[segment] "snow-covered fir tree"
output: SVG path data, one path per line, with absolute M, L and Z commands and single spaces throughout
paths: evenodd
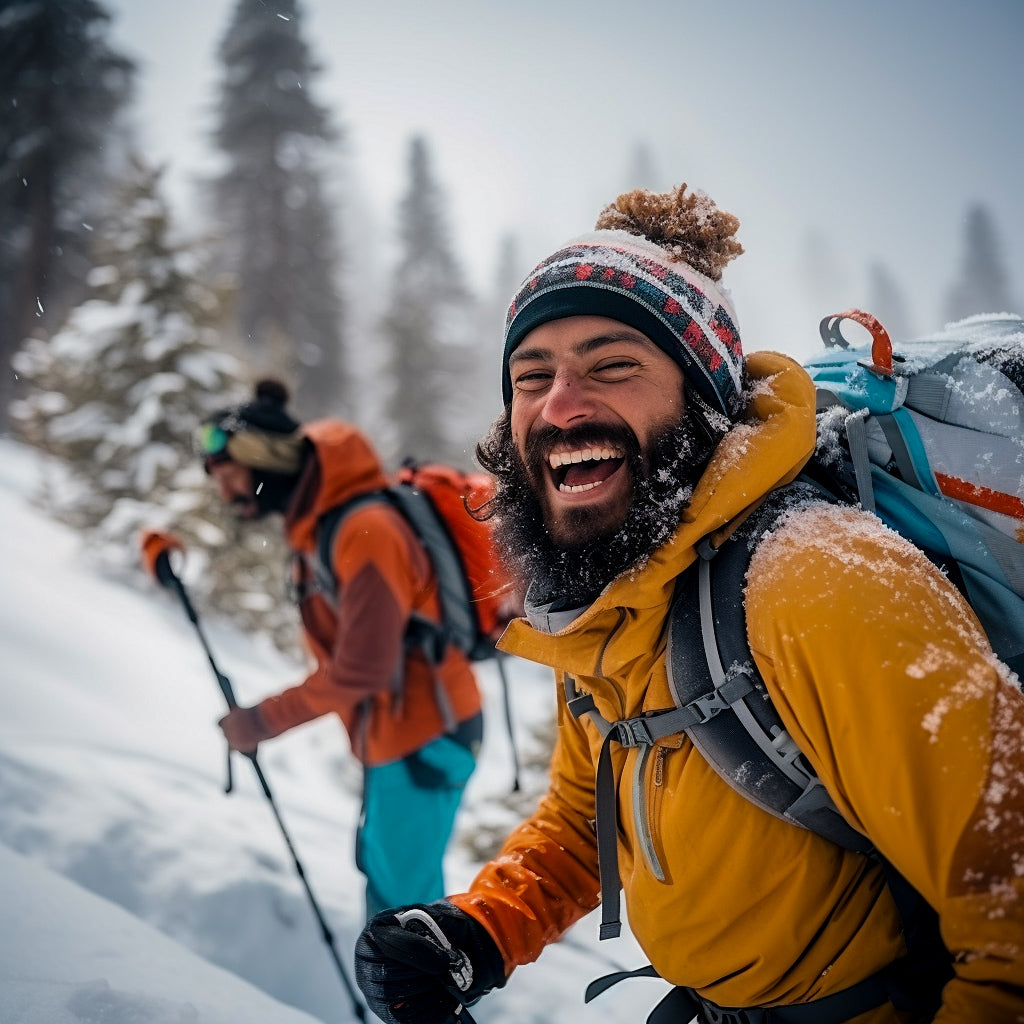
M 241 530 L 221 506 L 192 445 L 198 425 L 214 409 L 249 397 L 238 358 L 223 349 L 220 338 L 221 297 L 208 286 L 198 247 L 172 242 L 167 207 L 159 192 L 160 172 L 135 160 L 131 177 L 124 181 L 112 217 L 97 229 L 90 297 L 72 310 L 64 325 L 48 342 L 30 337 L 16 357 L 15 366 L 28 385 L 28 394 L 11 407 L 21 438 L 51 454 L 65 470 L 42 497 L 52 514 L 83 532 L 89 557 L 107 572 L 128 576 L 140 572 L 138 538 L 144 528 L 169 529 L 185 542 L 196 594 L 246 628 L 267 630 L 281 647 L 290 647 L 296 635 L 295 612 L 284 602 L 286 557 L 280 531 Z
M 390 437 L 381 445 L 391 457 L 449 461 L 467 468 L 472 465 L 474 430 L 468 411 L 467 390 L 475 386 L 473 373 L 466 366 L 480 357 L 473 305 L 453 250 L 442 191 L 432 172 L 426 139 L 415 136 L 410 145 L 408 185 L 398 210 L 399 253 L 388 294 L 388 310 L 381 323 L 387 355 L 386 375 L 389 391 L 385 407 Z
M 27 334 L 51 332 L 81 295 L 86 274 L 89 227 L 98 217 L 108 197 L 112 156 L 119 148 L 110 144 L 120 127 L 116 116 L 130 98 L 135 64 L 108 44 L 110 13 L 94 0 L 6 0 L 0 4 L 0 95 L 4 117 L 0 118 L 0 430 L 5 426 L 9 402 L 16 392 L 10 361 Z
M 328 156 L 338 135 L 326 109 L 315 102 L 311 86 L 319 70 L 302 36 L 301 11 L 295 0 L 284 0 L 268 6 L 263 0 L 238 0 L 218 53 L 223 67 L 214 140 L 226 158 L 227 168 L 214 184 L 213 218 L 222 237 L 219 259 L 238 281 L 232 326 L 254 368 L 289 382 L 296 410 L 304 417 L 338 414 L 351 406 L 349 375 L 344 353 L 337 211 L 326 186 Z

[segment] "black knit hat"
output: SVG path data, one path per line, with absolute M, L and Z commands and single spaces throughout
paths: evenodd
M 728 289 L 720 282 L 724 266 L 743 250 L 734 236 L 740 222 L 720 209 L 703 193 L 689 191 L 685 184 L 664 194 L 638 190 L 623 195 L 601 212 L 595 230 L 572 240 L 534 267 L 513 298 L 507 314 L 502 369 L 503 399 L 509 405 L 513 391 L 509 368 L 510 355 L 531 331 L 549 321 L 580 315 L 608 316 L 638 329 L 682 367 L 688 381 L 712 409 L 735 421 L 744 413 L 743 355 L 737 319 Z
M 296 472 L 301 464 L 303 441 L 300 423 L 290 416 L 286 409 L 289 395 L 286 386 L 276 379 L 263 379 L 256 384 L 253 399 L 243 404 L 218 410 L 204 422 L 200 430 L 199 449 L 205 460 L 231 459 L 251 468 L 289 474 Z
M 253 399 L 244 404 L 217 412 L 210 420 L 225 428 L 221 421 L 241 421 L 230 433 L 244 428 L 242 424 L 272 433 L 293 434 L 301 425 L 289 415 L 285 408 L 290 397 L 284 384 L 275 379 L 262 379 L 255 386 Z

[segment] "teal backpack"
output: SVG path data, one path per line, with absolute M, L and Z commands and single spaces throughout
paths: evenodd
M 998 656 L 1020 676 L 1024 675 L 1024 540 L 1024 508 L 1024 321 L 1018 318 L 979 317 L 950 326 L 942 335 L 893 347 L 882 325 L 868 314 L 852 311 L 823 319 L 820 332 L 830 349 L 804 364 L 817 387 L 818 439 L 817 452 L 797 482 L 775 491 L 718 551 L 701 544 L 699 565 L 680 580 L 671 617 L 668 661 L 669 681 L 678 706 L 701 716 L 683 731 L 724 778 L 765 809 L 855 850 L 870 847 L 843 819 L 784 728 L 761 683 L 747 644 L 743 599 L 745 575 L 758 540 L 795 504 L 821 499 L 860 504 L 919 547 L 950 576 L 975 610 Z M 838 326 L 847 319 L 863 323 L 873 334 L 870 348 L 847 348 Z
M 1019 675 L 1024 675 L 1024 319 L 1007 316 L 979 316 L 950 325 L 943 333 L 893 346 L 883 326 L 869 314 L 854 310 L 824 318 L 820 332 L 828 350 L 804 364 L 818 388 L 819 438 L 815 463 L 842 482 L 842 496 L 859 502 L 945 567 L 975 610 L 997 655 Z M 844 319 L 862 324 L 872 335 L 870 348 L 850 348 L 839 328 Z
M 858 503 L 918 546 L 947 573 L 975 610 L 998 656 L 1020 676 L 1024 674 L 1024 319 L 1006 316 L 973 317 L 929 338 L 895 345 L 877 319 L 856 309 L 825 318 L 819 327 L 827 350 L 804 364 L 817 387 L 818 443 L 815 455 L 797 481 L 773 492 L 720 548 L 698 545 L 699 559 L 678 581 L 669 623 L 667 671 L 675 708 L 610 724 L 599 715 L 591 699 L 566 678 L 566 698 L 572 714 L 589 718 L 604 739 L 597 772 L 597 834 L 602 887 L 601 938 L 618 935 L 619 884 L 616 855 L 616 800 L 609 753 L 610 743 L 641 748 L 640 764 L 659 739 L 682 732 L 723 779 L 753 803 L 776 816 L 881 862 L 902 919 L 908 943 L 908 957 L 821 1004 L 786 1007 L 779 1021 L 841 1022 L 887 1000 L 920 1020 L 931 1020 L 951 968 L 933 910 L 842 816 L 773 708 L 748 646 L 743 601 L 746 571 L 758 542 L 790 510 L 811 500 Z M 712 1006 L 688 989 L 675 988 L 648 1020 L 653 1024 L 699 1012 L 709 1021 L 759 1021 L 767 1011 Z M 853 348 L 839 330 L 844 320 L 859 323 L 871 333 L 871 345 Z M 650 967 L 597 979 L 587 990 L 588 1000 L 625 977 L 654 975 Z M 641 854 L 657 859 L 640 829 Z

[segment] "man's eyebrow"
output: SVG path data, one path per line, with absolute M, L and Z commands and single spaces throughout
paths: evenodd
M 652 343 L 644 336 L 636 332 L 630 331 L 623 331 L 604 334 L 582 340 L 573 346 L 572 351 L 574 355 L 587 355 L 607 345 L 625 342 L 635 344 L 642 347 L 652 347 Z M 547 360 L 552 358 L 553 354 L 549 348 L 520 346 L 509 356 L 509 364 L 523 360 Z

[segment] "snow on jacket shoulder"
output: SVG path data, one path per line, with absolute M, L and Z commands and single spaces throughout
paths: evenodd
M 1011 1020 L 1024 1009 L 1021 967 L 1021 713 L 971 613 L 949 584 L 912 547 L 861 514 L 833 508 L 810 512 L 761 546 L 748 578 L 748 628 L 757 665 L 796 740 L 808 752 L 838 804 L 941 910 L 946 942 L 966 955 L 943 1011 L 942 1021 Z M 649 755 L 612 745 L 619 809 L 619 868 L 631 930 L 656 969 L 672 983 L 691 986 L 719 1005 L 758 1006 L 809 1001 L 846 988 L 903 953 L 897 913 L 876 865 L 758 809 L 719 778 L 684 736 L 660 742 Z M 570 675 L 608 721 L 672 706 L 665 673 L 665 624 L 676 578 L 694 561 L 697 540 L 726 526 L 769 490 L 795 476 L 814 446 L 814 388 L 802 369 L 786 357 L 757 352 L 747 358 L 754 385 L 751 416 L 721 443 L 676 534 L 639 571 L 616 580 L 586 612 L 559 633 L 545 634 L 519 619 L 506 634 L 505 647 Z M 593 793 L 600 738 L 588 724 L 573 720 L 560 697 L 559 730 L 547 796 L 456 903 L 484 923 L 503 951 L 508 969 L 536 958 L 543 947 L 599 903 Z M 890 1006 L 860 1017 L 857 1024 L 895 1024 Z M 999 795 L 1005 839 L 988 832 Z M 975 869 L 984 875 L 979 894 L 964 892 Z
M 372 502 L 357 509 L 344 519 L 333 544 L 333 566 L 339 589 L 336 602 L 313 590 L 303 597 L 300 608 L 307 641 L 317 663 L 316 669 L 300 684 L 260 703 L 260 714 L 275 734 L 327 713 L 336 712 L 347 728 L 355 755 L 369 765 L 402 758 L 481 710 L 480 696 L 470 664 L 463 654 L 450 646 L 440 666 L 431 666 L 421 652 L 404 648 L 406 624 L 412 612 L 437 622 L 441 614 L 436 581 L 426 552 L 403 517 L 391 507 Z M 370 444 L 355 427 L 340 421 L 322 421 L 303 428 L 317 455 L 302 478 L 285 523 L 288 542 L 294 551 L 309 558 L 316 553 L 316 522 L 326 511 L 360 494 L 383 488 L 389 483 Z
M 918 550 L 866 513 L 817 506 L 794 517 L 760 545 L 751 564 L 746 599 L 748 633 L 755 659 L 785 724 L 813 764 L 846 818 L 862 831 L 939 912 L 944 941 L 956 958 L 956 977 L 947 987 L 940 1021 L 1024 1021 L 1024 702 L 1016 680 L 991 652 L 978 621 L 956 590 Z

